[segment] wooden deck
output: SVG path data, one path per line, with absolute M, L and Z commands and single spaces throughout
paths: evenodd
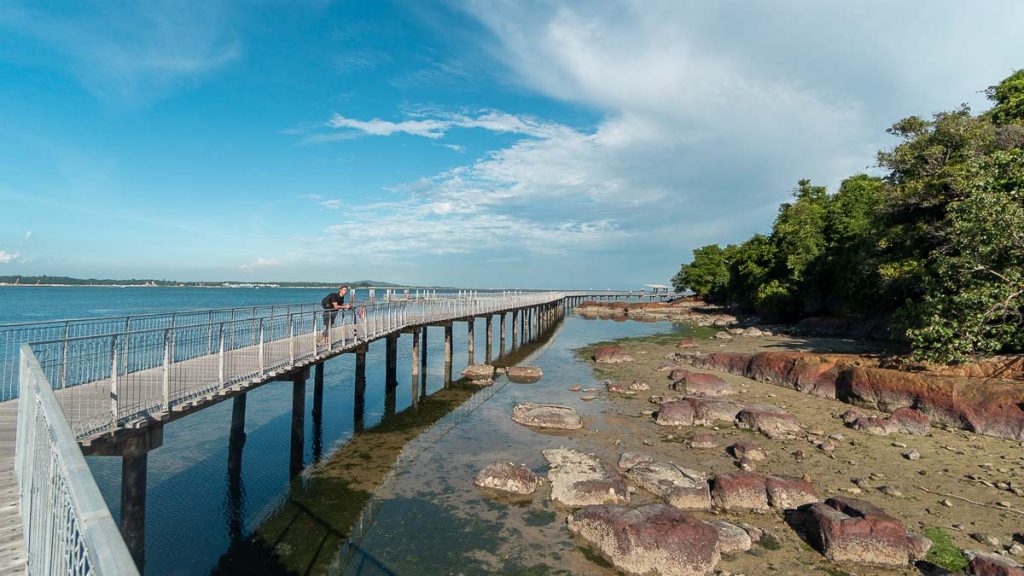
M 20 513 L 18 485 L 14 469 L 15 455 L 15 439 L 17 424 L 17 399 L 0 403 L 0 575 L 25 574 L 27 556 L 24 547 L 22 519 Z

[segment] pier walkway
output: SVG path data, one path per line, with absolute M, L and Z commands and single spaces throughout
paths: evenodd
M 293 381 L 293 454 L 298 444 L 298 465 L 301 470 L 302 420 L 306 380 L 312 366 L 322 380 L 322 362 L 344 353 L 356 354 L 356 377 L 364 379 L 367 345 L 383 338 L 387 343 L 388 382 L 393 379 L 398 337 L 404 333 L 413 336 L 412 370 L 415 378 L 420 367 L 420 335 L 424 341 L 422 362 L 425 366 L 427 327 L 444 328 L 446 381 L 451 380 L 452 324 L 467 322 L 469 357 L 474 354 L 474 320 L 486 318 L 486 348 L 491 350 L 492 319 L 498 319 L 502 350 L 508 336 L 515 342 L 552 324 L 571 305 L 587 299 L 618 299 L 642 296 L 642 292 L 605 292 L 461 293 L 447 297 L 425 292 L 360 303 L 329 318 L 315 305 L 273 306 L 0 326 L 0 427 L 0 574 L 39 573 L 132 573 L 143 561 L 146 453 L 162 444 L 164 424 L 233 397 L 236 417 L 241 406 L 241 428 L 244 424 L 245 392 L 274 380 Z M 121 539 L 84 460 L 83 453 L 123 457 Z

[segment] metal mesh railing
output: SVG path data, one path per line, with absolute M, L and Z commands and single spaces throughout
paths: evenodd
M 486 294 L 466 293 L 447 298 L 424 293 L 414 297 L 354 305 L 353 309 L 328 312 L 317 309 L 262 315 L 255 313 L 232 319 L 213 315 L 195 317 L 166 326 L 38 341 L 30 344 L 77 438 L 84 439 L 135 421 L 160 417 L 182 406 L 239 385 L 262 381 L 316 358 L 336 354 L 408 327 L 559 301 L 565 293 L 511 293 Z
M 15 463 L 27 556 L 27 574 L 42 575 L 60 574 L 77 575 L 107 574 L 114 575 L 138 575 L 137 570 L 80 450 L 77 442 L 31 349 L 25 344 L 21 350 L 20 373 L 20 392 Z

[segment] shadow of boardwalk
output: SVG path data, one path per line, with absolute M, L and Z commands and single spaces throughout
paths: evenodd
M 502 377 L 492 386 L 482 389 L 464 380 L 457 381 L 395 414 L 388 414 L 372 429 L 356 432 L 352 439 L 333 454 L 293 480 L 286 502 L 261 523 L 249 537 L 237 538 L 211 571 L 212 575 L 297 575 L 341 573 L 359 566 L 359 572 L 387 575 L 394 573 L 385 563 L 359 546 L 362 538 L 371 528 L 382 497 L 386 497 L 397 474 L 425 450 L 506 385 L 507 381 Z M 558 334 L 561 324 L 557 323 L 534 340 L 513 348 L 492 362 L 499 366 L 515 365 L 542 351 Z

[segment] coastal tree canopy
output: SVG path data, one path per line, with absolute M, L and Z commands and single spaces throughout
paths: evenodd
M 898 121 L 887 131 L 900 141 L 877 155 L 879 164 L 886 172 L 883 178 L 861 174 L 845 179 L 835 193 L 800 179 L 791 202 L 782 203 L 770 233 L 722 249 L 716 244 L 696 249 L 691 263 L 683 264 L 674 281 L 677 288 L 689 288 L 710 301 L 742 307 L 770 318 L 793 320 L 814 314 L 893 320 L 893 339 L 909 343 L 916 358 L 955 363 L 991 354 L 1024 351 L 1024 79 L 1024 71 L 1018 71 L 986 91 L 994 106 L 985 113 L 975 115 L 967 105 L 926 118 L 911 116 Z

